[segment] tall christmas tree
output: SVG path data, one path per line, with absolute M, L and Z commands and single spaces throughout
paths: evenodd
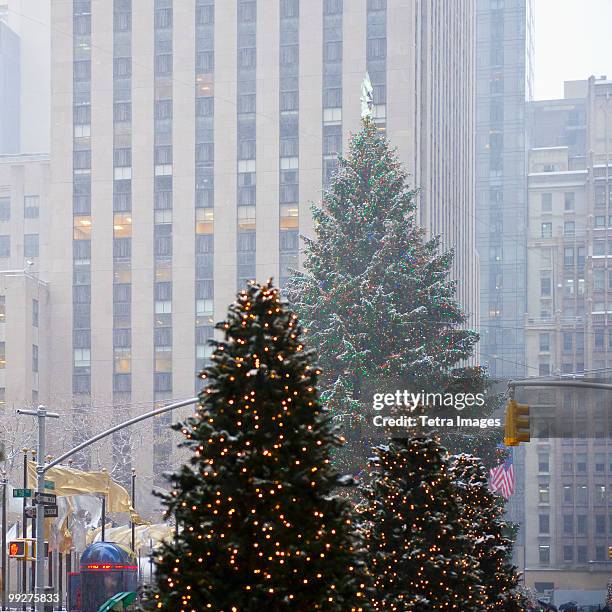
M 309 345 L 316 349 L 323 372 L 322 397 L 337 418 L 348 424 L 349 437 L 355 422 L 363 421 L 374 393 L 396 390 L 451 392 L 467 391 L 475 393 L 485 390 L 487 382 L 481 367 L 462 367 L 473 353 L 478 335 L 464 328 L 466 319 L 455 297 L 456 283 L 449 278 L 453 260 L 452 251 L 441 252 L 439 236 L 427 240 L 423 229 L 416 224 L 415 191 L 409 187 L 396 153 L 370 118 L 366 117 L 359 132 L 350 139 L 348 155 L 339 159 L 338 171 L 320 207 L 313 207 L 315 239 L 306 240 L 304 270 L 294 274 L 287 287 L 288 297 L 308 331 Z
M 527 608 L 527 601 L 522 593 L 518 590 L 519 576 L 517 569 L 511 562 L 512 550 L 512 542 L 509 537 L 510 527 L 504 520 L 504 507 L 500 498 L 489 490 L 486 469 L 477 458 L 462 453 L 452 458 L 450 472 L 456 487 L 462 508 L 460 519 L 471 540 L 474 554 L 479 562 L 480 582 L 485 588 L 486 601 L 481 610 L 494 610 L 502 612 L 519 612 Z
M 175 516 L 179 530 L 174 541 L 164 545 L 156 561 L 157 570 L 153 606 L 172 611 L 237 610 L 360 610 L 364 604 L 364 572 L 356 529 L 352 523 L 349 504 L 331 493 L 344 479 L 330 466 L 329 450 L 339 443 L 325 409 L 320 404 L 316 387 L 319 370 L 304 347 L 297 318 L 280 300 L 278 291 L 270 282 L 262 286 L 252 283 L 230 307 L 228 320 L 216 326 L 224 331 L 225 341 L 216 342 L 211 364 L 201 375 L 206 380 L 197 414 L 179 426 L 185 436 L 184 446 L 192 452 L 191 461 L 171 477 L 172 490 L 165 500 L 168 515 Z
M 447 451 L 431 438 L 414 438 L 410 440 L 396 440 L 389 445 L 378 447 L 373 462 L 375 468 L 371 485 L 362 489 L 366 500 L 361 512 L 369 555 L 368 560 L 374 580 L 374 597 L 372 603 L 375 610 L 396 611 L 456 610 L 463 612 L 476 612 L 484 609 L 485 595 L 481 580 L 480 564 L 473 552 L 473 536 L 465 531 L 465 523 L 460 520 L 462 509 L 449 468 Z

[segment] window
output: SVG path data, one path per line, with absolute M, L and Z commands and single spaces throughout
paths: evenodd
M 573 236 L 575 233 L 575 222 L 573 221 L 565 221 L 564 224 L 564 235 L 569 236 Z
M 566 535 L 573 535 L 574 531 L 574 518 L 573 514 L 564 514 L 563 517 L 563 533 Z
M 544 473 L 548 473 L 549 471 L 549 454 L 547 453 L 540 453 L 538 456 L 538 468 L 539 472 Z
M 0 221 L 5 221 L 10 219 L 10 197 L 0 197 Z
M 587 547 L 584 545 L 578 545 L 577 548 L 577 562 L 580 563 L 586 563 L 587 561 Z
M 74 349 L 74 367 L 90 367 L 91 361 L 91 354 L 89 348 L 80 348 L 78 349 Z
M 539 563 L 543 565 L 548 565 L 550 562 L 550 545 L 539 545 Z
M 299 211 L 297 205 L 282 204 L 280 207 L 280 229 L 284 230 L 289 229 L 298 229 L 299 225 Z
M 583 505 L 587 503 L 588 496 L 587 487 L 586 485 L 578 485 L 576 488 L 576 503 Z
M 571 485 L 563 485 L 563 502 L 566 503 L 572 503 L 573 499 L 573 491 Z
M 601 504 L 606 502 L 606 486 L 602 484 L 596 484 L 594 488 L 595 498 L 595 503 Z
M 594 227 L 597 228 L 605 228 L 606 226 L 606 216 L 602 215 L 598 215 L 594 217 Z
M 576 529 L 577 535 L 587 535 L 587 515 L 583 514 L 576 515 Z
M 4 341 L 0 341 L 0 369 L 4 369 L 6 366 L 6 346 Z
M 594 240 L 593 245 L 593 255 L 596 256 L 604 256 L 606 253 L 606 242 L 603 240 Z
M 24 196 L 24 218 L 39 218 L 39 195 L 31 195 L 29 196 Z
M 572 211 L 574 210 L 575 202 L 575 193 L 573 192 L 565 192 L 564 197 L 564 210 L 567 211 Z
M 571 545 L 564 545 L 563 548 L 563 561 L 566 562 L 571 562 L 573 559 L 573 546 Z
M 550 502 L 550 489 L 548 483 L 540 483 L 539 488 L 539 502 L 547 504 Z
M 251 231 L 256 229 L 256 210 L 255 206 L 241 206 L 237 208 L 238 214 L 238 231 Z
M 155 56 L 155 73 L 157 76 L 171 74 L 172 72 L 172 54 L 159 54 Z
M 574 248 L 572 247 L 565 247 L 564 250 L 564 265 L 567 266 L 572 266 L 574 263 Z
M 10 235 L 0 235 L 0 257 L 10 257 Z
M 132 233 L 132 218 L 130 213 L 115 213 L 113 222 L 114 238 L 127 238 L 131 237 Z
M 74 227 L 73 240 L 89 240 L 91 237 L 91 217 L 83 215 L 75 215 L 73 222 Z
M 0 323 L 2 323 L 6 322 L 6 298 L 4 295 L 0 295 Z
M 540 278 L 541 284 L 541 296 L 546 297 L 551 296 L 552 292 L 552 284 L 550 276 L 544 276 Z
M 546 352 L 550 351 L 550 334 L 548 333 L 540 333 L 539 336 L 539 350 L 542 352 Z
M 24 257 L 38 257 L 39 253 L 39 234 L 24 234 Z
M 541 212 L 552 212 L 552 193 L 542 193 L 541 196 Z
M 576 474 L 586 474 L 587 462 L 587 453 L 576 453 Z
M 32 347 L 32 372 L 38 372 L 39 370 L 39 353 L 38 346 L 33 344 Z
M 598 535 L 605 535 L 606 531 L 606 519 L 605 515 L 595 515 L 595 533 Z
M 155 314 L 171 314 L 172 310 L 172 304 L 171 300 L 159 300 L 155 302 Z
M 541 224 L 541 237 L 545 238 L 552 237 L 552 223 L 550 222 L 546 222 Z
M 605 269 L 593 269 L 593 286 L 594 290 L 599 291 L 605 291 Z
M 196 211 L 195 228 L 196 234 L 203 234 L 208 235 L 213 233 L 214 219 L 214 208 L 197 208 Z M 238 207 L 238 212 L 243 208 L 248 208 L 246 207 Z
M 550 516 L 547 514 L 539 514 L 539 534 L 550 534 Z

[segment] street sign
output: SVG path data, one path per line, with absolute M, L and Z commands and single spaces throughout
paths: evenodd
M 58 517 L 58 505 L 43 505 L 44 511 L 44 517 L 47 518 L 54 517 Z M 30 506 L 26 508 L 26 517 L 32 519 L 36 518 L 37 510 L 36 506 Z
M 54 490 L 55 488 L 55 483 L 52 481 L 44 481 L 44 488 L 47 490 Z
M 56 505 L 56 496 L 57 495 L 53 494 L 34 492 L 34 503 L 37 505 L 41 504 L 48 505 Z
M 13 497 L 16 498 L 23 498 L 32 497 L 32 489 L 25 488 L 14 488 L 13 491 Z

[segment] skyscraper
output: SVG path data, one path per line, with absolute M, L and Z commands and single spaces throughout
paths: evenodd
M 612 368 L 612 337 L 610 327 L 612 277 L 609 263 L 612 257 L 611 213 L 612 199 L 612 80 L 592 77 L 588 81 L 566 82 L 564 99 L 534 102 L 529 105 L 528 250 L 527 318 L 525 327 L 526 365 L 530 376 L 566 376 L 568 380 L 609 379 Z M 580 604 L 591 605 L 604 600 L 609 572 L 608 546 L 612 545 L 612 464 L 610 392 L 598 390 L 542 389 L 531 396 L 532 413 L 542 418 L 526 450 L 525 515 L 525 582 L 541 594 L 554 595 L 555 604 L 574 599 Z
M 374 113 L 381 130 L 386 130 L 416 184 L 422 188 L 418 213 L 431 233 L 443 233 L 445 247 L 455 247 L 459 298 L 472 318 L 477 309 L 474 232 L 473 129 L 474 14 L 472 0 L 263 1 L 247 0 L 113 0 L 77 0 L 52 4 L 52 198 L 54 206 L 43 276 L 50 280 L 53 404 L 82 406 L 94 413 L 97 404 L 114 405 L 119 415 L 152 403 L 190 396 L 199 385 L 194 377 L 210 354 L 207 342 L 236 292 L 247 279 L 273 276 L 282 284 L 299 261 L 299 235 L 312 233 L 309 201 L 318 201 L 351 132 L 359 128 L 361 81 L 368 70 L 374 89 Z M 172 445 L 156 436 L 142 441 L 143 452 L 152 453 L 155 474 L 170 464 Z
M 523 323 L 526 299 L 526 175 L 525 104 L 532 96 L 533 66 L 533 0 L 477 0 L 476 139 L 476 240 L 480 260 L 481 358 L 494 378 L 523 376 L 524 350 Z

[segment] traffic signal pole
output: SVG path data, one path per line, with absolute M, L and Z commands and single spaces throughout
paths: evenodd
M 525 404 L 518 404 L 515 399 L 515 388 L 520 387 L 533 387 L 593 389 L 612 391 L 612 384 L 585 380 L 569 379 L 556 380 L 552 379 L 532 379 L 508 381 L 508 393 L 509 399 L 506 410 L 505 433 L 504 440 L 505 446 L 517 446 L 522 442 L 530 442 L 530 415 L 529 406 Z
M 41 595 L 45 592 L 44 521 L 44 504 L 43 497 L 45 493 L 44 482 L 46 471 L 65 460 L 81 450 L 102 439 L 118 431 L 155 416 L 178 408 L 197 403 L 199 398 L 195 397 L 157 408 L 108 429 L 78 445 L 51 462 L 45 464 L 46 450 L 45 444 L 46 440 L 46 418 L 59 418 L 59 414 L 47 411 L 44 406 L 38 406 L 37 411 L 31 410 L 18 409 L 16 414 L 23 414 L 37 417 L 38 429 L 38 446 L 36 471 L 37 475 L 36 518 L 36 561 L 35 594 Z M 38 600 L 35 604 L 35 612 L 44 612 L 44 602 Z

